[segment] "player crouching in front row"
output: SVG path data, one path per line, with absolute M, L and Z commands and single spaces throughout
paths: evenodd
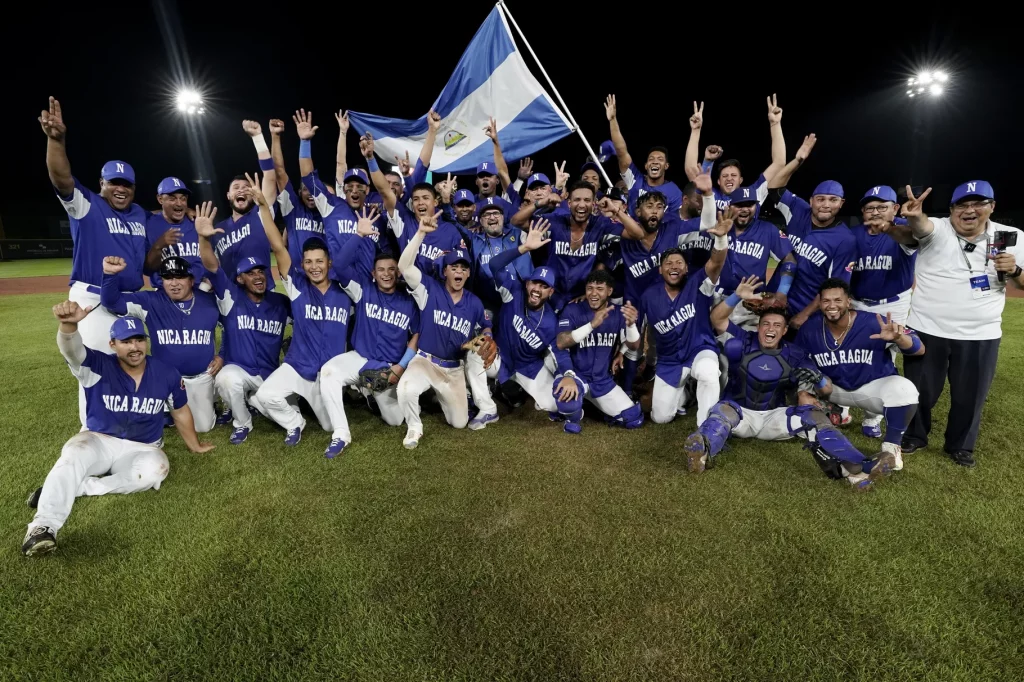
M 172 367 L 146 355 L 146 339 L 142 320 L 132 316 L 118 318 L 110 327 L 110 345 L 115 355 L 108 355 L 85 347 L 77 325 L 93 308 L 82 308 L 71 300 L 53 306 L 54 316 L 59 320 L 58 347 L 73 374 L 84 389 L 86 398 L 86 428 L 69 439 L 43 485 L 29 497 L 28 506 L 37 509 L 21 548 L 26 556 L 43 555 L 56 549 L 56 535 L 69 516 L 76 497 L 119 493 L 125 494 L 159 488 L 169 472 L 169 461 L 162 450 L 165 406 L 169 408 L 179 433 L 191 451 L 203 454 L 215 446 L 199 443 L 181 374 Z
M 699 473 L 720 453 L 730 435 L 765 440 L 788 440 L 796 435 L 807 440 L 818 464 L 830 479 L 845 478 L 858 489 L 866 489 L 893 470 L 895 459 L 893 453 L 883 452 L 873 459 L 866 458 L 835 428 L 813 396 L 813 382 L 818 374 L 813 362 L 800 347 L 783 340 L 788 328 L 785 308 L 768 308 L 761 311 L 756 333 L 744 330 L 730 321 L 730 315 L 741 300 L 755 301 L 761 297 L 755 293 L 761 282 L 755 275 L 741 281 L 733 294 L 711 312 L 711 321 L 729 363 L 729 373 L 724 400 L 717 403 L 695 433 L 689 436 L 684 447 L 691 472 Z M 787 394 L 795 387 L 798 392 L 798 406 L 786 406 Z

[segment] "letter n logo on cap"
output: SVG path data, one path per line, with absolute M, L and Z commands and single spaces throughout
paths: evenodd
M 488 163 L 486 162 L 485 161 L 482 165 L 482 169 L 488 169 Z
M 969 182 L 967 183 L 968 187 L 968 192 L 972 192 L 976 191 L 976 182 Z
M 749 196 L 749 189 L 745 188 L 743 190 L 743 194 L 744 198 L 748 198 Z
M 255 259 L 253 257 L 249 257 L 248 259 L 251 265 L 255 265 L 256 263 Z
M 877 186 L 873 188 L 872 194 L 874 195 L 878 195 L 880 192 L 880 186 Z
M 120 163 L 116 163 L 117 172 L 122 173 L 124 172 L 124 164 Z
M 131 319 L 125 319 L 126 323 L 129 329 L 135 330 L 136 326 L 135 321 Z
M 180 181 L 176 178 L 173 178 L 173 182 L 175 187 L 180 187 L 181 185 Z
M 547 273 L 546 269 L 541 269 L 540 275 L 543 277 L 546 277 Z

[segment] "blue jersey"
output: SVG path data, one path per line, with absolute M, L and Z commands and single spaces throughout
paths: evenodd
M 798 332 L 795 340 L 797 344 L 806 349 L 818 368 L 842 389 L 853 391 L 874 380 L 898 374 L 890 347 L 895 344 L 869 337 L 880 332 L 880 326 L 876 315 L 872 313 L 856 312 L 851 310 L 850 314 L 854 316 L 853 323 L 843 339 L 838 344 L 827 326 L 823 315 L 819 312 L 812 314 Z
M 697 354 L 706 349 L 717 353 L 717 346 L 710 320 L 710 312 L 715 285 L 707 276 L 704 268 L 689 274 L 683 287 L 674 298 L 670 297 L 663 282 L 657 282 L 644 293 L 641 299 L 640 313 L 655 334 L 658 361 L 655 374 L 672 387 L 680 386 L 683 369 L 689 367 Z
M 568 351 L 557 349 L 558 318 L 547 302 L 536 312 L 527 306 L 527 296 L 522 280 L 511 273 L 508 266 L 495 274 L 497 290 L 503 302 L 498 317 L 498 329 L 495 335 L 502 360 L 500 370 L 499 381 L 504 382 L 517 373 L 534 380 L 543 367 L 546 355 L 549 351 L 555 355 L 558 376 L 572 368 Z
M 460 299 L 456 304 L 452 299 L 444 284 L 423 273 L 420 284 L 411 291 L 413 298 L 421 312 L 420 336 L 418 342 L 419 350 L 444 360 L 455 361 L 461 356 L 461 345 L 477 333 L 478 329 L 490 329 L 491 323 L 485 316 L 482 303 L 478 297 L 464 289 Z
M 840 222 L 826 228 L 817 228 L 812 225 L 810 205 L 787 190 L 782 195 L 778 208 L 786 220 L 787 225 L 786 232 L 791 243 L 797 262 L 795 277 L 788 295 L 789 309 L 795 313 L 802 311 L 816 298 L 820 284 L 829 278 L 837 278 L 850 282 L 856 253 L 856 243 L 848 227 Z M 776 292 L 781 275 L 781 269 L 777 269 L 767 289 Z
M 495 310 L 501 305 L 502 300 L 497 291 L 497 280 L 489 264 L 492 258 L 508 250 L 517 250 L 527 234 L 516 227 L 506 227 L 502 235 L 494 237 L 488 235 L 484 232 L 476 233 L 460 230 L 464 239 L 468 245 L 474 261 L 473 274 L 474 290 L 488 309 Z M 522 279 L 528 278 L 532 274 L 533 264 L 530 253 L 516 255 L 511 268 L 507 270 L 507 276 Z
M 425 275 L 436 277 L 440 274 L 440 260 L 446 253 L 457 248 L 468 249 L 459 230 L 454 223 L 442 218 L 434 231 L 425 235 L 414 264 Z M 399 247 L 402 252 L 418 231 L 419 219 L 404 205 L 400 203 L 388 218 L 389 224 L 398 241 Z
M 146 223 L 146 212 L 136 204 L 131 204 L 126 211 L 117 211 L 104 199 L 91 191 L 75 179 L 72 194 L 67 197 L 58 197 L 70 219 L 70 227 L 73 244 L 73 259 L 70 283 L 81 282 L 99 287 L 103 279 L 103 259 L 107 256 L 119 256 L 125 260 L 128 267 L 117 276 L 117 287 L 122 291 L 136 291 L 142 288 L 144 263 L 147 252 Z
M 630 301 L 637 305 L 643 293 L 660 278 L 659 268 L 662 253 L 669 248 L 676 248 L 684 235 L 699 229 L 700 218 L 683 221 L 676 216 L 666 214 L 658 229 L 657 235 L 649 251 L 642 241 L 621 239 L 619 246 L 625 270 L 624 300 Z
M 136 385 L 136 380 L 123 370 L 116 356 L 85 348 L 85 358 L 80 367 L 71 367 L 72 372 L 84 388 L 86 403 L 86 430 L 116 438 L 162 446 L 165 417 L 165 406 L 171 409 L 179 409 L 187 404 L 187 396 L 181 374 L 174 368 L 153 357 L 147 357 L 141 381 Z
M 261 302 L 257 303 L 250 299 L 243 287 L 228 279 L 222 268 L 209 275 L 217 300 L 223 328 L 221 355 L 225 363 L 239 366 L 250 375 L 266 379 L 279 365 L 284 332 L 290 317 L 290 302 L 284 294 L 268 291 Z
M 101 298 L 102 305 L 116 315 L 134 315 L 144 320 L 149 331 L 151 353 L 155 358 L 179 371 L 183 376 L 190 377 L 206 372 L 215 355 L 215 331 L 220 315 L 215 297 L 210 293 L 194 288 L 192 298 L 187 301 L 172 301 L 163 290 L 150 290 L 133 293 L 123 293 L 117 289 L 117 278 L 105 275 L 103 279 Z
M 411 295 L 400 285 L 391 293 L 383 293 L 374 281 L 357 277 L 348 277 L 342 272 L 339 282 L 355 305 L 354 327 L 351 340 L 352 348 L 374 365 L 370 368 L 381 368 L 398 363 L 405 353 L 410 339 L 420 328 L 420 312 Z
M 873 236 L 864 225 L 859 225 L 851 229 L 856 245 L 854 266 L 850 284 L 853 297 L 862 300 L 880 300 L 895 297 L 911 288 L 913 284 L 917 249 L 899 244 L 884 232 Z
M 254 256 L 266 263 L 270 263 L 270 245 L 259 214 L 259 206 L 254 204 L 250 211 L 236 219 L 232 216 L 217 224 L 216 228 L 224 230 L 223 234 L 216 234 L 211 242 L 223 270 L 227 273 L 235 273 L 239 262 L 243 257 Z M 275 284 L 269 268 L 266 273 L 268 290 L 272 290 Z M 274 206 L 269 207 L 273 215 Z
M 319 210 L 309 210 L 289 181 L 277 199 L 286 228 L 286 239 L 288 251 L 293 263 L 302 263 L 303 257 L 302 247 L 306 240 L 315 237 L 325 240 L 324 226 Z
M 616 387 L 610 371 L 612 361 L 619 350 L 620 344 L 624 341 L 626 324 L 620 307 L 616 306 L 614 310 L 610 311 L 604 321 L 580 342 L 570 347 L 572 365 L 579 378 L 588 385 L 591 396 L 596 398 L 605 395 Z M 587 301 L 580 301 L 566 306 L 559 319 L 558 332 L 570 332 L 591 322 L 594 312 Z
M 476 215 L 479 216 L 480 212 L 486 207 L 492 205 L 497 205 L 501 207 L 504 217 L 506 226 L 510 223 L 512 216 L 520 209 L 521 200 L 517 192 L 510 186 L 507 191 L 508 199 L 501 196 L 487 197 L 481 197 L 476 202 Z
M 683 192 L 673 181 L 667 181 L 659 185 L 650 185 L 645 174 L 632 162 L 626 172 L 621 174 L 628 191 L 628 212 L 635 217 L 637 200 L 646 193 L 656 191 L 661 193 L 667 198 L 666 214 L 677 215 L 682 203 Z
M 202 281 L 207 274 L 200 255 L 198 237 L 193 220 L 186 215 L 179 224 L 168 222 L 162 213 L 147 214 L 146 228 L 147 234 L 147 252 L 165 232 L 173 228 L 181 230 L 181 237 L 179 243 L 166 246 L 161 251 L 160 256 L 162 260 L 172 257 L 181 257 L 189 263 L 196 284 Z M 152 286 L 158 289 L 162 287 L 162 280 L 157 271 L 147 272 Z
M 706 266 L 714 246 L 714 236 L 700 230 L 700 217 L 690 219 L 686 222 L 695 224 L 696 228 L 686 233 L 680 238 L 678 246 L 683 250 L 688 272 L 694 272 Z
M 729 248 L 719 284 L 719 290 L 728 294 L 733 293 L 741 280 L 754 274 L 764 282 L 771 257 L 780 262 L 793 251 L 791 244 L 775 225 L 769 222 L 755 219 L 739 234 L 735 227 L 729 233 Z
M 315 381 L 322 366 L 330 360 L 346 351 L 351 300 L 339 283 L 332 280 L 326 292 L 322 292 L 310 281 L 301 267 L 293 264 L 290 273 L 283 280 L 285 291 L 291 302 L 293 325 L 292 341 L 284 359 L 302 378 L 308 381 Z
M 383 222 L 379 220 L 374 223 L 379 232 L 361 240 L 357 232 L 358 217 L 342 196 L 336 196 L 326 192 L 315 170 L 312 174 L 303 177 L 302 182 L 315 198 L 315 202 L 323 220 L 324 235 L 332 261 L 331 279 L 339 279 L 341 274 L 337 265 L 348 248 L 353 248 L 357 250 L 353 264 L 360 277 L 370 278 L 372 274 L 375 256 L 378 251 L 394 253 L 388 240 L 381 238 Z M 301 257 L 293 263 L 302 264 Z M 301 252 L 301 244 L 297 246 Z
M 787 402 L 787 392 L 798 387 L 792 373 L 794 369 L 816 367 L 801 347 L 783 340 L 777 349 L 761 349 L 757 332 L 744 330 L 730 322 L 727 331 L 718 337 L 729 360 L 728 379 L 723 398 L 736 402 L 743 408 L 752 410 L 765 411 L 785 406 Z
M 593 269 L 597 261 L 598 246 L 607 235 L 622 236 L 622 225 L 602 216 L 591 216 L 580 241 L 575 243 L 572 236 L 570 215 L 558 212 L 545 216 L 550 225 L 550 237 L 548 263 L 555 275 L 555 288 L 558 299 L 555 306 L 556 310 L 560 310 L 563 303 L 584 293 L 586 278 Z
M 755 209 L 755 218 L 758 216 L 760 207 L 768 195 L 768 183 L 762 172 L 758 177 L 754 184 L 749 187 L 741 189 L 750 190 L 757 202 Z M 716 184 L 713 188 L 713 195 L 716 206 L 716 210 L 724 212 L 731 204 L 731 194 L 727 194 L 721 191 Z

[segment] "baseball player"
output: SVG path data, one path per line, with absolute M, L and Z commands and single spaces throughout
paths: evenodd
M 210 431 L 216 422 L 214 377 L 223 365 L 223 359 L 215 354 L 215 331 L 220 315 L 214 295 L 196 289 L 190 265 L 180 257 L 170 257 L 163 262 L 160 269 L 163 286 L 161 290 L 124 293 L 118 289 L 117 278 L 127 265 L 119 256 L 109 256 L 103 259 L 104 275 L 101 296 L 102 305 L 116 315 L 132 315 L 145 321 L 150 332 L 153 356 L 182 374 L 197 432 L 204 433 Z
M 831 479 L 845 478 L 859 490 L 866 489 L 893 470 L 895 459 L 893 453 L 883 452 L 873 459 L 864 457 L 835 427 L 813 397 L 811 381 L 818 374 L 813 363 L 801 348 L 784 340 L 787 325 L 784 307 L 768 307 L 761 310 L 756 332 L 747 331 L 730 321 L 731 311 L 743 300 L 758 301 L 762 298 L 755 292 L 761 281 L 755 274 L 742 280 L 726 300 L 711 313 L 711 320 L 724 352 L 729 358 L 728 381 L 725 391 L 725 398 L 712 407 L 706 420 L 687 439 L 684 447 L 690 472 L 701 473 L 712 458 L 719 454 L 730 436 L 773 441 L 785 440 L 798 436 L 806 440 L 823 472 Z M 787 392 L 794 388 L 798 390 L 799 406 L 786 407 Z
M 638 312 L 629 300 L 620 308 L 609 303 L 615 284 L 611 274 L 604 270 L 594 270 L 586 279 L 586 300 L 568 304 L 562 312 L 558 325 L 557 345 L 560 350 L 570 349 L 573 366 L 583 384 L 583 395 L 602 411 L 611 422 L 630 429 L 640 427 L 644 420 L 640 405 L 634 402 L 612 378 L 611 365 L 621 342 L 634 351 L 640 346 L 640 335 L 636 325 Z
M 214 249 L 223 269 L 228 272 L 236 272 L 239 259 L 249 256 L 255 256 L 269 263 L 270 247 L 260 223 L 258 207 L 255 203 L 253 190 L 260 189 L 250 186 L 247 174 L 240 174 L 232 179 L 226 195 L 232 211 L 231 216 L 216 225 L 219 231 L 213 242 Z M 243 129 L 250 137 L 257 151 L 260 167 L 264 173 L 262 189 L 263 194 L 273 206 L 277 196 L 274 163 L 258 122 L 245 119 L 242 124 Z M 268 273 L 270 290 L 275 286 L 272 275 Z
M 155 358 L 147 358 L 145 333 L 142 320 L 134 317 L 115 318 L 108 332 L 110 355 L 85 347 L 78 325 L 91 311 L 68 299 L 52 308 L 59 323 L 57 344 L 71 371 L 86 392 L 86 427 L 65 443 L 60 456 L 43 483 L 28 499 L 28 505 L 36 511 L 23 542 L 22 551 L 26 556 L 37 556 L 56 550 L 56 536 L 69 516 L 76 497 L 88 495 L 125 494 L 159 488 L 169 471 L 169 462 L 162 449 L 164 408 L 169 407 L 183 441 L 192 452 L 203 453 L 213 449 L 213 445 L 199 442 L 193 424 L 185 387 L 177 370 Z
M 254 183 L 250 181 L 264 231 L 273 251 L 286 293 L 291 302 L 293 335 L 282 365 L 270 374 L 248 402 L 260 412 L 286 430 L 285 445 L 292 446 L 299 444 L 306 422 L 296 404 L 296 397 L 302 397 L 310 406 L 324 431 L 332 431 L 332 422 L 321 397 L 320 382 L 321 368 L 330 360 L 346 351 L 351 300 L 339 283 L 331 279 L 332 263 L 326 243 L 316 238 L 309 239 L 303 246 L 303 262 L 299 265 L 293 264 L 287 248 L 275 225 L 268 201 Z
M 654 331 L 658 357 L 652 400 L 651 418 L 656 423 L 669 423 L 683 407 L 686 380 L 691 376 L 696 380 L 697 418 L 698 427 L 706 418 L 710 409 L 718 401 L 720 393 L 720 371 L 717 347 L 709 317 L 713 296 L 729 247 L 727 235 L 731 228 L 735 209 L 730 208 L 726 214 L 719 214 L 717 225 L 706 232 L 715 238 L 714 249 L 705 267 L 687 276 L 687 266 L 681 249 L 669 249 L 662 254 L 660 269 L 663 281 L 656 283 L 642 295 L 640 310 L 642 316 Z
M 321 396 L 334 429 L 331 441 L 324 456 L 331 459 L 339 455 L 352 440 L 342 398 L 345 387 L 359 384 L 360 375 L 373 370 L 387 370 L 387 387 L 374 386 L 373 394 L 383 420 L 390 426 L 399 426 L 404 418 L 398 399 L 396 386 L 415 354 L 420 322 L 420 312 L 411 295 L 403 288 L 397 287 L 398 263 L 390 253 L 378 253 L 375 260 L 373 280 L 361 278 L 354 267 L 357 248 L 345 249 L 335 269 L 339 274 L 338 282 L 355 304 L 354 328 L 351 341 L 352 349 L 328 361 L 321 371 Z M 359 219 L 357 234 L 359 238 L 368 239 L 377 233 L 374 224 L 377 212 L 364 210 Z
M 567 433 L 579 433 L 582 416 L 583 384 L 574 372 L 570 354 L 557 345 L 558 320 L 554 312 L 547 303 L 554 290 L 554 275 L 548 266 L 539 266 L 525 279 L 510 271 L 520 255 L 526 255 L 548 243 L 544 236 L 548 229 L 547 221 L 540 219 L 532 224 L 522 243 L 517 249 L 504 251 L 491 259 L 490 263 L 496 286 L 503 302 L 498 318 L 499 326 L 497 342 L 500 353 L 494 364 L 498 366 L 497 380 L 502 387 L 512 381 L 534 398 L 536 410 L 546 410 L 553 421 L 564 421 L 563 430 Z M 554 372 L 547 364 L 548 357 L 554 359 Z M 514 395 L 514 391 L 504 389 L 503 393 Z
M 252 429 L 252 415 L 246 401 L 278 367 L 285 328 L 290 320 L 290 302 L 284 294 L 267 291 L 267 273 L 269 266 L 255 255 L 246 257 L 237 263 L 234 281 L 220 268 L 209 240 L 216 232 L 213 223 L 216 211 L 206 204 L 197 211 L 195 222 L 202 258 L 215 294 L 223 332 L 221 349 L 224 365 L 215 377 L 215 391 L 226 410 L 217 420 L 218 424 L 234 421 L 230 443 L 237 445 L 245 441 Z
M 893 321 L 905 325 L 909 314 L 917 247 L 900 244 L 885 233 L 891 224 L 906 224 L 906 220 L 897 216 L 899 209 L 896 192 L 889 186 L 881 185 L 869 189 L 860 201 L 863 224 L 850 228 L 856 244 L 854 265 L 850 286 L 853 298 L 851 304 L 854 310 L 883 315 L 890 314 Z
M 271 155 L 274 164 L 276 185 L 279 193 L 277 199 L 281 215 L 285 221 L 284 238 L 293 262 L 302 262 L 302 247 L 306 240 L 313 237 L 325 240 L 324 224 L 321 218 L 322 215 L 310 189 L 300 182 L 297 190 L 292 184 L 285 168 L 281 139 L 285 123 L 279 119 L 271 119 L 269 126 L 271 134 Z
M 491 324 L 485 317 L 482 302 L 472 293 L 464 288 L 471 275 L 470 255 L 462 249 L 454 249 L 443 256 L 443 284 L 424 274 L 414 263 L 420 254 L 424 238 L 438 228 L 439 213 L 421 218 L 417 231 L 408 242 L 397 264 L 421 313 L 421 323 L 417 354 L 411 361 L 398 384 L 397 395 L 407 426 L 407 433 L 403 443 L 406 448 L 415 448 L 423 434 L 423 426 L 420 417 L 419 396 L 430 388 L 434 389 L 448 423 L 455 428 L 464 428 L 469 421 L 465 371 L 460 357 L 462 346 L 479 330 L 489 337 Z M 477 352 L 471 351 L 468 355 L 478 355 L 478 361 L 483 364 Z
M 189 214 L 188 203 L 190 190 L 180 178 L 168 177 L 162 180 L 157 188 L 157 200 L 161 207 L 161 212 L 147 215 L 146 229 L 148 243 L 150 247 L 146 258 L 145 271 L 149 276 L 151 285 L 157 289 L 162 289 L 162 282 L 158 272 L 163 261 L 173 256 L 182 258 L 189 262 L 195 282 L 202 282 L 206 274 L 199 251 L 199 244 L 193 220 Z
M 86 347 L 110 354 L 108 331 L 115 318 L 100 306 L 100 290 L 103 274 L 101 265 L 104 255 L 113 254 L 123 258 L 127 266 L 118 280 L 118 287 L 125 291 L 137 291 L 143 287 L 143 269 L 146 253 L 146 212 L 133 201 L 135 193 L 135 175 L 131 165 L 119 160 L 108 161 L 101 169 L 100 190 L 96 195 L 72 175 L 65 144 L 67 127 L 63 120 L 61 104 L 50 96 L 48 110 L 42 110 L 38 120 L 47 139 L 46 164 L 50 182 L 69 217 L 73 249 L 73 260 L 69 286 L 69 299 L 93 311 L 78 328 Z M 82 429 L 86 427 L 85 390 L 79 387 L 79 413 Z
M 918 391 L 912 382 L 898 374 L 890 347 L 895 346 L 903 355 L 916 356 L 926 352 L 921 339 L 887 316 L 854 311 L 851 307 L 849 286 L 844 279 L 831 278 L 819 286 L 820 310 L 811 316 L 797 335 L 796 343 L 807 351 L 824 376 L 816 377 L 815 388 L 817 394 L 838 405 L 859 408 L 885 417 L 886 428 L 881 449 L 895 456 L 895 471 L 903 468 L 901 445 L 902 438 L 917 407 Z
M 481 232 L 481 224 L 477 221 L 476 210 L 476 199 L 471 191 L 463 189 L 456 191 L 452 199 L 452 203 L 456 220 L 456 225 L 463 234 L 467 233 L 473 234 Z
M 615 95 L 608 95 L 605 104 L 606 117 L 610 127 L 610 137 L 614 147 L 620 174 L 625 183 L 629 199 L 628 213 L 634 214 L 639 197 L 648 192 L 659 191 L 666 198 L 668 210 L 675 214 L 680 208 L 682 201 L 682 191 L 674 182 L 665 180 L 665 174 L 670 166 L 666 147 L 653 147 L 648 153 L 643 173 L 636 167 L 628 150 L 617 120 L 617 109 Z

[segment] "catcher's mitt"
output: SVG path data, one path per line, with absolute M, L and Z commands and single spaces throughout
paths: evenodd
M 826 415 L 834 427 L 841 427 L 843 418 L 842 411 L 842 407 L 822 398 L 817 398 L 818 405 Z
M 489 368 L 494 361 L 497 355 L 497 347 L 495 342 L 491 336 L 484 334 L 480 334 L 465 342 L 462 346 L 463 350 L 475 352 L 482 358 L 485 368 Z
M 386 390 L 391 386 L 390 382 L 391 368 L 384 368 L 382 369 L 365 369 L 359 372 L 359 377 L 360 385 L 374 393 L 378 393 Z
M 748 300 L 743 300 L 742 303 L 743 307 L 752 312 L 758 315 L 765 308 L 770 307 L 774 300 L 774 293 L 766 291 L 760 293 L 760 299 Z

